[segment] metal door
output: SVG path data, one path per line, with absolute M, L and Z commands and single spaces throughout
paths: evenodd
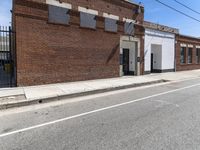
M 129 75 L 129 49 L 123 49 L 123 69 L 124 75 Z

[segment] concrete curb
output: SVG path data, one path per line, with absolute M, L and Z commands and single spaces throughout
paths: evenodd
M 55 101 L 66 99 L 73 98 L 77 97 L 90 95 L 102 93 L 107 92 L 119 90 L 131 88 L 144 86 L 149 85 L 161 83 L 167 82 L 169 81 L 165 80 L 161 79 L 163 80 L 152 81 L 143 83 L 133 84 L 123 86 L 107 88 L 103 89 L 101 89 L 90 91 L 78 93 L 65 95 L 56 96 L 47 98 L 36 99 L 32 100 L 27 100 L 25 99 L 20 101 L 1 104 L 0 105 L 0 110 L 8 109 L 10 108 L 26 106 L 30 105 L 37 104 L 45 103 Z M 17 94 L 16 96 L 18 96 Z

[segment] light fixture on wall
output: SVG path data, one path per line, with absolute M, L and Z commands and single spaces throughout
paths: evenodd
M 134 14 L 141 14 L 142 12 L 142 8 L 141 7 L 142 3 L 140 2 L 137 8 L 133 10 Z

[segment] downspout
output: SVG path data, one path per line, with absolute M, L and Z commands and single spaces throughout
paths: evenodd
M 175 50 L 174 55 L 175 58 L 174 59 L 174 70 L 176 73 L 177 69 L 176 63 L 177 57 L 176 49 L 177 47 L 177 34 L 175 34 L 175 45 L 174 43 L 175 47 L 174 52 Z

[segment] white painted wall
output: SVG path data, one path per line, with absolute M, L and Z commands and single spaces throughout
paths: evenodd
M 158 30 L 149 29 L 145 29 L 145 47 L 144 51 L 145 55 L 145 71 L 150 71 L 151 69 L 151 52 L 152 44 L 162 45 L 162 50 L 161 55 L 162 55 L 161 59 L 162 61 L 161 66 L 159 69 L 163 70 L 170 69 L 174 69 L 175 67 L 175 35 L 170 33 L 158 31 Z
M 130 71 L 134 71 L 135 73 L 136 69 L 136 55 L 135 54 L 136 52 L 135 41 L 133 45 L 132 43 L 132 46 L 129 51 L 129 69 Z
M 67 8 L 68 9 L 72 9 L 72 5 L 68 3 L 62 2 L 61 4 L 59 1 L 53 0 L 46 0 L 46 4 L 47 4 L 60 7 Z

